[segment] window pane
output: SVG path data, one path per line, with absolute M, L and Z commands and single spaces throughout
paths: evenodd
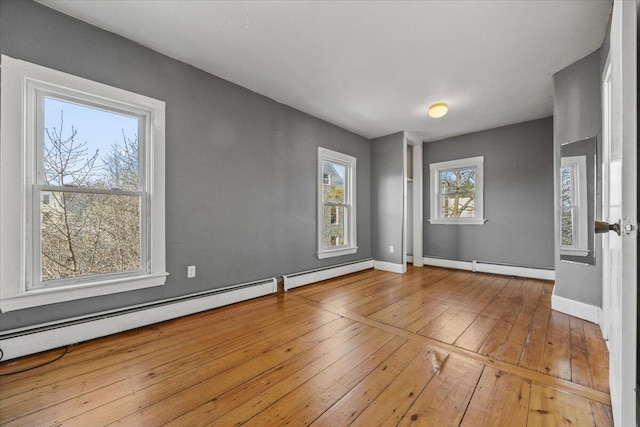
M 324 206 L 323 231 L 323 247 L 334 247 L 348 245 L 346 227 L 346 213 L 348 212 L 348 208 L 341 206 Z
M 573 192 L 574 180 L 573 176 L 574 168 L 572 167 L 561 167 L 561 207 L 571 207 L 573 204 Z
M 58 191 L 42 192 L 41 215 L 41 259 L 42 281 L 110 273 L 140 271 L 141 257 L 140 196 L 93 194 Z M 49 204 L 44 204 L 45 196 L 49 196 Z
M 573 240 L 574 214 L 574 173 L 575 169 L 571 166 L 561 167 L 561 246 L 567 246 L 572 247 L 574 244 Z
M 323 185 L 323 202 L 345 203 L 346 198 L 345 191 L 345 186 L 347 166 L 342 164 L 327 161 L 323 161 L 322 165 L 323 167 L 323 184 L 328 181 L 328 185 Z
M 470 193 L 475 192 L 475 178 L 476 168 L 467 168 L 463 169 L 444 171 L 440 172 L 440 191 L 442 194 L 453 193 Z
M 65 185 L 104 188 L 115 188 L 135 191 L 139 189 L 139 148 L 138 137 L 139 121 L 137 117 L 128 116 L 56 99 L 44 97 L 44 178 L 47 185 L 61 186 Z
M 457 194 L 441 196 L 442 216 L 444 218 L 472 218 L 475 214 L 475 205 L 474 203 L 475 193 L 459 193 Z
M 573 228 L 574 220 L 573 215 L 574 209 L 570 207 L 562 207 L 561 214 L 561 246 L 567 246 L 571 247 L 574 246 L 573 239 Z
M 331 208 L 330 209 L 330 224 L 338 224 L 339 222 L 339 218 L 338 207 L 333 207 Z

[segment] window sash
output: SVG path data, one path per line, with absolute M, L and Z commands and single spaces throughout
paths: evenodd
M 149 112 L 141 110 L 132 106 L 126 106 L 117 102 L 96 97 L 89 94 L 79 93 L 73 90 L 57 87 L 41 82 L 31 83 L 36 86 L 33 90 L 35 97 L 35 142 L 36 184 L 46 185 L 46 181 L 44 165 L 45 161 L 45 111 L 44 104 L 45 98 L 53 99 L 80 106 L 138 119 L 138 189 L 142 191 L 148 191 L 147 162 L 151 160 L 147 152 L 148 137 L 150 133 Z M 101 188 L 99 187 L 85 186 L 89 188 Z
M 336 185 L 331 178 L 331 174 L 324 172 L 324 163 L 339 165 L 338 166 L 344 167 L 345 173 L 344 179 L 340 187 L 336 186 L 338 188 L 343 188 L 343 199 L 342 201 L 334 199 L 327 201 L 328 195 L 323 189 L 322 197 L 323 195 L 323 203 L 341 203 L 350 204 L 350 194 L 349 182 L 351 173 L 350 169 L 350 165 L 342 161 L 331 160 L 326 158 L 322 160 L 322 170 L 323 168 L 322 179 L 323 183 L 325 187 L 332 187 Z M 327 181 L 325 181 L 325 175 L 327 175 Z M 325 182 L 329 182 L 326 185 Z
M 150 170 L 147 164 L 151 159 L 148 147 L 150 128 L 149 112 L 114 101 L 41 82 L 32 82 L 31 86 L 34 96 L 35 110 L 33 160 L 35 164 L 35 182 L 32 187 L 30 214 L 33 225 L 30 238 L 32 270 L 27 273 L 28 279 L 26 285 L 27 290 L 55 287 L 63 287 L 78 284 L 88 284 L 140 274 L 149 274 L 151 269 L 150 254 L 151 243 L 148 177 Z M 51 280 L 42 280 L 42 247 L 43 239 L 41 227 L 41 211 L 40 196 L 43 191 L 132 196 L 137 196 L 140 200 L 140 266 L 138 270 L 89 275 Z M 104 188 L 93 186 L 47 185 L 45 174 L 45 98 L 58 100 L 80 106 L 135 118 L 138 122 L 138 191 Z
M 483 193 L 483 168 L 484 160 L 483 156 L 469 158 L 435 163 L 430 164 L 430 216 L 429 223 L 434 224 L 483 224 L 487 221 L 484 218 Z M 454 197 L 469 197 L 473 199 L 473 215 L 447 216 L 446 213 L 445 199 Z M 466 188 L 461 188 L 456 191 L 446 191 L 447 185 L 443 183 L 443 177 L 447 174 L 461 172 L 473 171 L 472 189 Z M 472 212 L 467 210 L 467 213 Z
M 331 227 L 332 226 L 343 224 L 344 228 L 343 233 L 342 245 L 331 246 L 327 246 L 322 243 L 322 249 L 329 250 L 342 247 L 349 247 L 351 244 L 349 235 L 350 223 L 350 219 L 351 205 L 345 203 L 327 202 L 323 203 L 323 208 L 334 208 L 343 207 L 343 212 L 342 217 L 338 214 L 338 210 L 336 210 L 336 222 L 334 223 L 330 217 L 328 222 L 324 223 L 324 214 L 322 217 L 323 225 L 322 223 L 323 230 L 327 226 Z
M 467 218 L 472 218 L 476 216 L 475 211 L 475 193 L 446 193 L 439 196 L 439 206 L 441 210 L 440 212 L 442 218 L 450 219 Z M 459 216 L 447 215 L 446 216 L 445 212 L 453 208 L 449 206 L 446 203 L 447 200 L 456 198 L 457 197 L 460 199 L 469 199 L 473 202 L 472 209 L 468 209 L 469 203 L 461 213 L 468 212 L 466 213 L 473 212 L 473 215 L 457 215 Z M 463 205 L 459 200 L 458 204 Z
M 81 187 L 34 185 L 33 189 L 32 216 L 33 220 L 32 247 L 32 266 L 33 278 L 27 282 L 27 290 L 42 288 L 61 287 L 81 283 L 101 282 L 110 278 L 116 279 L 132 275 L 151 273 L 150 250 L 151 245 L 150 238 L 150 222 L 149 199 L 147 193 L 140 191 L 135 191 L 100 189 Z M 43 214 L 41 200 L 42 192 L 52 192 L 86 194 L 98 194 L 120 196 L 137 197 L 139 201 L 140 217 L 139 221 L 140 237 L 140 256 L 138 269 L 119 272 L 89 274 L 81 276 L 48 280 L 42 280 L 42 248 L 43 238 L 41 224 Z
M 330 229 L 335 226 L 343 226 L 342 235 L 342 243 L 338 245 L 325 245 L 323 238 L 321 245 L 324 250 L 330 250 L 348 247 L 351 247 L 350 228 L 350 208 L 348 205 L 340 204 L 324 204 L 323 209 L 327 207 L 334 208 L 343 207 L 341 216 L 336 208 L 335 222 L 332 221 L 333 212 L 331 211 L 329 221 L 322 224 L 323 230 Z
M 473 179 L 473 192 L 475 193 L 476 186 L 477 166 L 470 166 L 468 167 L 462 167 L 451 169 L 438 169 L 438 177 L 439 181 L 438 184 L 439 193 L 442 194 L 450 194 L 448 193 L 454 194 L 459 193 L 464 191 L 454 191 L 448 192 L 442 191 L 443 185 L 443 175 L 449 173 L 454 173 L 464 171 L 473 171 L 474 178 Z M 463 192 L 469 192 L 468 190 Z
M 355 187 L 355 175 L 356 159 L 351 156 L 318 147 L 318 157 L 317 190 L 318 194 L 317 233 L 317 258 L 323 258 L 348 254 L 357 252 L 356 240 L 355 209 L 354 197 Z M 344 195 L 343 200 L 325 200 L 326 178 L 324 167 L 325 163 L 330 163 L 344 167 L 344 177 L 343 181 Z M 325 239 L 329 242 L 330 238 L 325 236 L 324 231 L 343 224 L 343 238 L 337 246 L 325 246 Z M 325 220 L 325 208 L 341 208 L 343 213 L 339 215 L 338 224 L 332 224 L 330 213 Z M 330 177 L 330 183 L 335 184 Z

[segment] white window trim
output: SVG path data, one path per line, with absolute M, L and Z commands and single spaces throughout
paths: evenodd
M 320 147 L 318 147 L 317 186 L 317 257 L 320 259 L 345 255 L 352 254 L 357 252 L 356 215 L 356 199 L 355 195 L 356 185 L 356 158 L 345 154 Z M 348 234 L 349 245 L 340 247 L 335 249 L 327 249 L 322 246 L 323 236 L 323 218 L 324 218 L 322 193 L 323 195 L 323 161 L 328 161 L 335 162 L 347 165 L 346 181 L 345 185 L 346 193 L 346 204 L 349 205 Z
M 588 205 L 587 194 L 587 175 L 586 156 L 581 156 L 561 157 L 561 168 L 568 167 L 573 167 L 575 174 L 573 184 L 575 203 L 573 227 L 573 240 L 574 244 L 571 246 L 565 246 L 561 245 L 560 253 L 563 255 L 578 256 L 586 256 L 589 254 L 588 245 L 588 213 L 586 210 Z
M 430 164 L 430 219 L 428 220 L 430 224 L 467 225 L 467 224 L 478 225 L 484 224 L 487 220 L 484 217 L 484 199 L 483 195 L 484 181 L 484 174 L 483 169 L 484 157 L 482 156 L 468 158 L 455 160 L 435 163 Z M 475 209 L 475 215 L 471 218 L 443 218 L 441 215 L 441 209 L 439 209 L 439 175 L 441 171 L 467 167 L 476 167 L 476 187 L 474 203 Z
M 3 55 L 1 56 L 0 144 L 0 308 L 2 312 L 163 285 L 166 281 L 165 262 L 165 147 L 165 103 L 161 101 Z M 143 111 L 148 114 L 147 127 L 149 139 L 146 145 L 147 179 L 147 191 L 150 197 L 147 215 L 148 229 L 149 266 L 145 271 L 127 275 L 121 274 L 89 277 L 71 280 L 65 286 L 30 288 L 28 281 L 33 277 L 33 250 L 32 225 L 35 177 L 37 172 L 35 158 L 35 89 L 44 87 L 67 94 L 74 93 L 81 99 L 91 99 L 105 105 L 119 106 L 127 110 Z

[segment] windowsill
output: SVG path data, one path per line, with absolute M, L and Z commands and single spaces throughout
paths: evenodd
M 431 224 L 450 225 L 481 225 L 487 222 L 489 220 L 485 219 L 463 218 L 465 219 L 430 219 L 427 221 Z
M 166 280 L 167 273 L 161 273 L 116 279 L 106 280 L 96 283 L 68 286 L 61 288 L 44 288 L 34 289 L 14 295 L 3 295 L 0 299 L 0 312 L 5 312 L 81 299 L 118 293 L 164 285 Z
M 565 248 L 561 248 L 560 250 L 560 254 L 563 255 L 572 256 L 576 256 L 585 257 L 589 255 L 589 250 L 579 249 Z
M 321 259 L 351 254 L 357 253 L 357 247 L 346 247 L 348 248 L 343 248 L 330 250 L 326 250 L 317 252 L 317 258 Z

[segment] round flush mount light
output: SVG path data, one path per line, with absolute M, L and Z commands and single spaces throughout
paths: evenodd
M 448 105 L 445 103 L 435 103 L 429 107 L 429 116 L 433 118 L 439 118 L 444 116 L 448 111 Z

